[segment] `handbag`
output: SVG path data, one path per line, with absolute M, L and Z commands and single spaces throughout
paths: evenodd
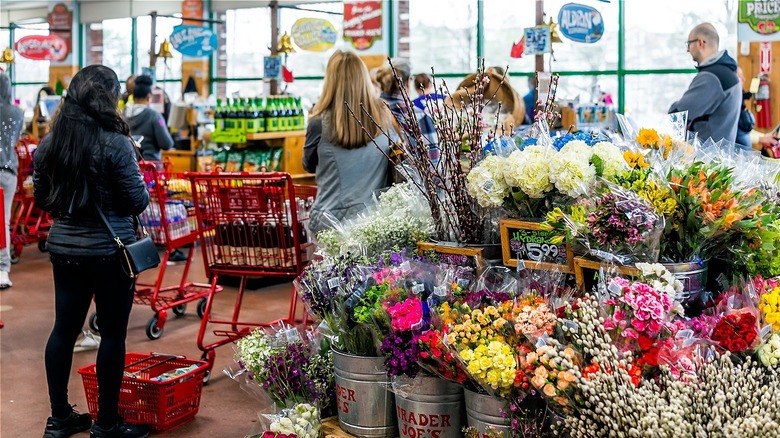
M 121 254 L 121 263 L 124 271 L 130 277 L 135 277 L 141 272 L 155 267 L 159 265 L 161 261 L 155 245 L 148 233 L 145 227 L 141 223 L 142 237 L 135 242 L 127 245 L 124 244 L 115 232 L 99 207 L 95 205 L 101 219 L 118 247 Z M 133 219 L 140 224 L 137 217 Z

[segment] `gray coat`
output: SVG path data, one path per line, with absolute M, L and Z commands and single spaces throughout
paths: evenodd
M 12 104 L 11 99 L 11 84 L 9 76 L 4 73 L 0 75 L 0 169 L 17 175 L 18 167 L 18 159 L 15 147 L 22 133 L 24 125 L 24 113 L 20 108 Z
M 737 63 L 726 51 L 721 51 L 696 67 L 699 71 L 682 97 L 670 107 L 669 113 L 688 111 L 688 129 L 697 133 L 700 140 L 704 141 L 711 137 L 715 142 L 724 139 L 732 142 L 736 142 L 737 128 L 742 100 L 742 88 L 736 75 Z
M 389 149 L 389 141 L 382 133 L 375 139 L 377 146 L 370 142 L 365 146 L 354 149 L 345 149 L 335 144 L 330 140 L 332 131 L 329 112 L 325 112 L 320 116 L 313 117 L 308 123 L 304 151 L 303 168 L 316 174 L 318 193 L 311 214 L 309 228 L 314 233 L 334 227 L 326 217 L 328 213 L 340 221 L 363 210 L 366 202 L 370 200 L 374 192 L 387 186 L 389 162 L 383 151 L 387 153 Z

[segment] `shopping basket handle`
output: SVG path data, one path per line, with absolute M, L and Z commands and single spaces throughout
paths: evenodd
M 145 371 L 155 366 L 171 361 L 175 359 L 183 359 L 184 356 L 156 353 L 152 352 L 150 356 L 127 365 L 125 365 L 125 369 L 148 361 L 156 358 L 165 357 L 166 359 L 160 362 L 157 362 L 142 369 L 136 371 L 130 374 L 134 374 Z

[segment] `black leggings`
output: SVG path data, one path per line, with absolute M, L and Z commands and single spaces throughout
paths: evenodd
M 98 257 L 75 257 L 51 254 L 55 291 L 55 323 L 46 346 L 45 362 L 52 416 L 65 417 L 71 410 L 68 398 L 68 386 L 75 343 L 82 330 L 93 296 L 97 311 L 101 340 L 97 355 L 96 369 L 99 388 L 98 411 L 98 422 L 101 426 L 110 427 L 117 422 L 119 393 L 124 370 L 125 348 L 128 321 L 133 302 L 134 280 L 124 273 L 116 256 Z

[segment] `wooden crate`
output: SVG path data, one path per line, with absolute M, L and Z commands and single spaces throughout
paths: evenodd
M 581 257 L 574 257 L 573 261 L 574 267 L 574 271 L 577 287 L 580 291 L 585 292 L 585 269 L 597 271 L 604 265 L 600 262 Z M 639 275 L 639 270 L 636 268 L 627 266 L 621 267 L 613 265 L 610 268 L 614 267 L 619 272 L 624 275 L 634 277 Z
M 343 431 L 340 427 L 337 415 L 322 420 L 321 426 L 322 434 L 325 438 L 351 438 L 355 436 Z
M 575 271 L 573 261 L 574 257 L 571 246 L 567 244 L 558 245 L 550 243 L 552 232 L 542 230 L 541 223 L 511 219 L 501 219 L 500 224 L 503 262 L 505 266 L 517 267 L 520 262 L 528 269 L 549 270 L 555 270 L 572 275 Z M 522 237 L 525 241 L 525 253 L 530 256 L 518 259 L 516 253 L 514 255 L 511 246 L 511 240 L 515 237 Z M 538 261 L 547 256 L 551 256 L 560 260 L 556 263 Z M 539 254 L 536 257 L 533 253 Z

